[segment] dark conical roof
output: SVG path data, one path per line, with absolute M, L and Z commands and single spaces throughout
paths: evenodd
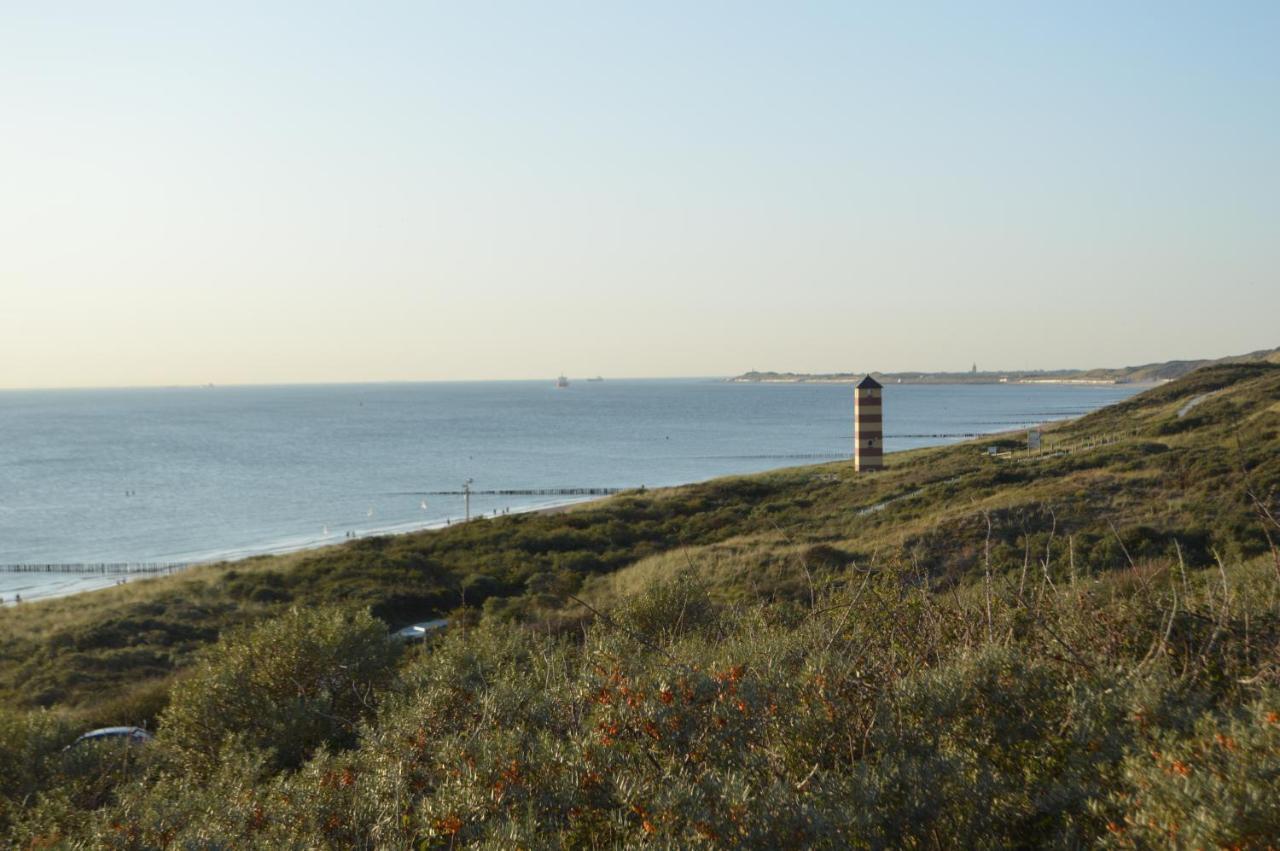
M 868 374 L 857 386 L 860 389 L 878 389 L 883 386 Z

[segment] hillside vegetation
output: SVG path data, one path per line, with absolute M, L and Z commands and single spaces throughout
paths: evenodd
M 1280 366 L 1252 363 L 1211 367 L 1046 433 L 1045 452 L 1029 454 L 1013 436 L 891 455 L 884 473 L 857 476 L 843 463 L 620 496 L 561 514 L 509 516 L 430 533 L 361 541 L 314 552 L 221 566 L 0 612 L 0 830 L 18 847 L 367 847 L 699 845 L 906 847 L 1049 845 L 1268 847 L 1280 831 Z M 87 724 L 148 723 L 159 733 L 146 748 L 64 747 Z M 452 619 L 444 637 L 407 649 L 387 641 L 387 627 L 442 614 Z

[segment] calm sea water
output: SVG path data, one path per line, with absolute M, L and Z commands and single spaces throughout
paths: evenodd
M 582 382 L 558 390 L 550 381 L 0 392 L 0 563 L 180 562 L 237 557 L 341 541 L 345 535 L 401 531 L 455 521 L 463 514 L 462 497 L 421 496 L 422 491 L 457 490 L 468 477 L 479 490 L 670 485 L 821 460 L 800 456 L 850 454 L 852 395 L 850 386 L 737 384 L 693 379 Z M 945 435 L 999 431 L 1078 415 L 1131 396 L 1139 386 L 985 385 L 895 385 L 885 388 L 886 447 L 890 451 L 959 440 Z M 472 514 L 569 501 L 563 497 L 476 496 Z M 27 587 L 27 595 L 50 592 L 72 580 L 0 574 L 0 594 Z

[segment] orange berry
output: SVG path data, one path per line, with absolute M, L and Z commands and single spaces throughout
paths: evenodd
M 433 824 L 433 827 L 440 832 L 452 835 L 457 833 L 462 828 L 462 821 L 455 815 L 451 815 L 440 819 L 436 819 Z

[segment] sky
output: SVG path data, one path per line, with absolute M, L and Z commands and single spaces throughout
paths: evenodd
M 529 378 L 730 375 L 753 369 L 831 372 L 1098 367 L 1233 354 L 1280 344 L 1280 3 L 549 2 L 0 3 L 0 388 Z

